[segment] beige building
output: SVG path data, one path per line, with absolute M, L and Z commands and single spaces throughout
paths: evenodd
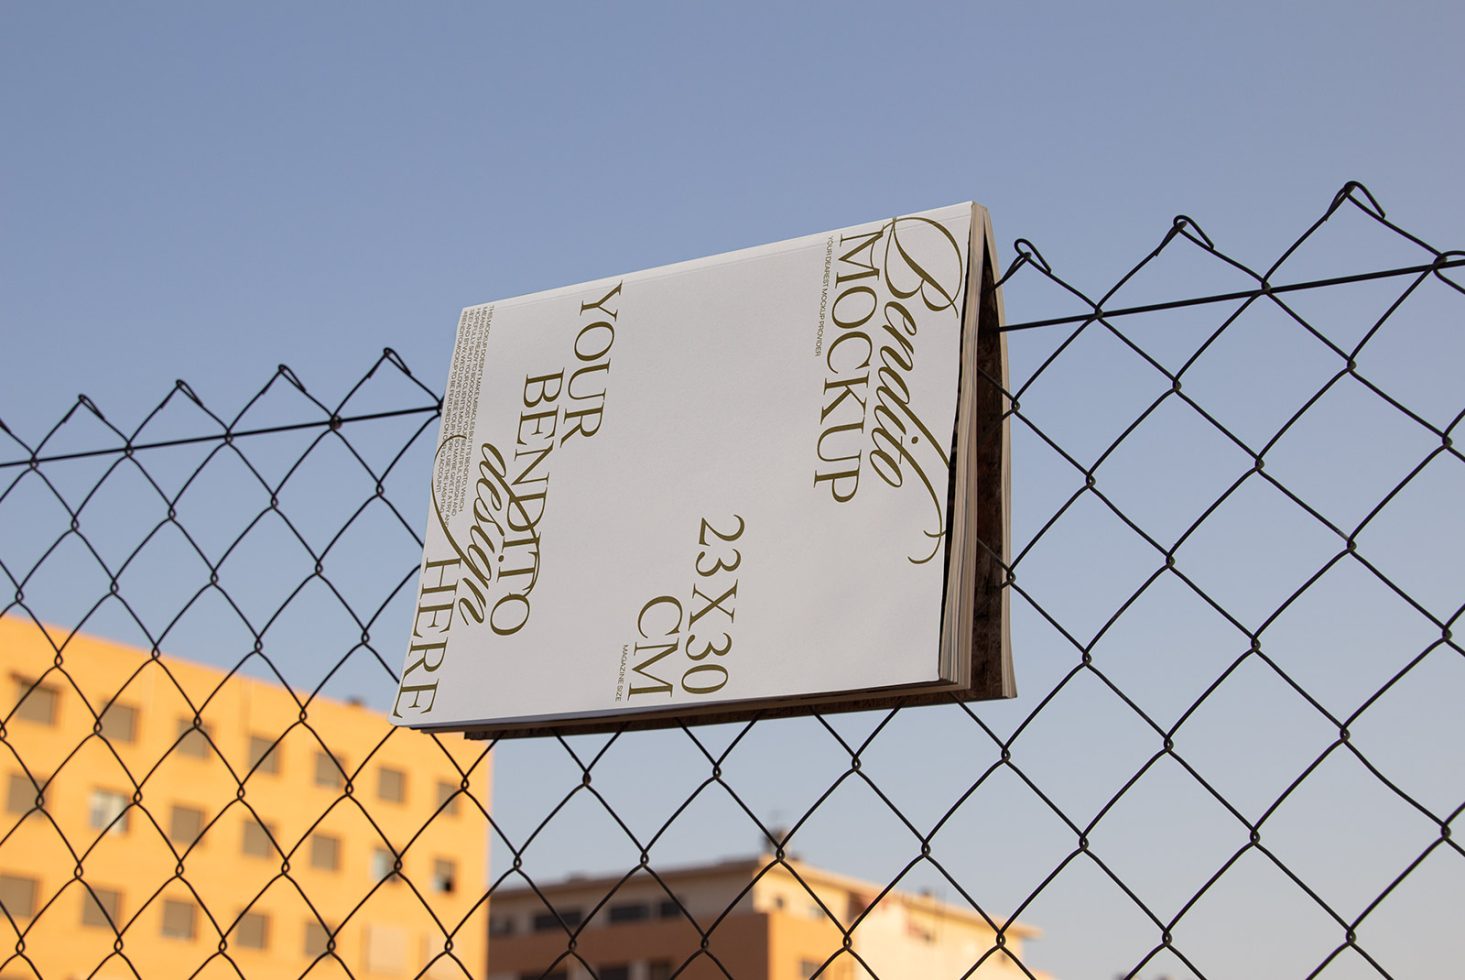
M 80 635 L 65 642 L 60 659 L 40 627 L 18 617 L 0 617 L 0 794 L 0 977 L 295 977 L 397 978 L 481 976 L 485 964 L 488 764 L 481 745 L 393 729 L 382 716 L 363 707 L 316 698 L 304 708 L 282 686 Z M 452 954 L 462 965 L 444 957 L 445 931 L 452 933 Z
M 974 910 L 899 890 L 880 896 L 881 887 L 792 861 L 783 866 L 767 856 L 657 872 L 666 888 L 650 875 L 640 873 L 623 882 L 618 878 L 572 878 L 558 883 L 495 893 L 490 923 L 489 980 L 665 980 L 673 975 L 690 980 L 732 977 L 738 980 L 799 980 L 816 975 L 833 980 L 857 980 L 874 974 L 885 980 L 937 980 L 967 976 L 995 980 L 1026 976 L 1009 955 L 1023 958 L 1025 942 L 1038 934 L 1032 927 L 1017 923 L 1007 929 L 1002 950 L 996 947 L 994 932 Z M 847 926 L 855 923 L 848 952 L 831 915 Z M 700 955 L 702 938 L 687 914 L 709 933 L 707 956 Z M 576 929 L 573 952 L 566 953 Z M 981 967 L 967 973 L 985 955 Z

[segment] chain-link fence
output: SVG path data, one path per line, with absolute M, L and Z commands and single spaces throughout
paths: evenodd
M 0 592 L 7 691 L 0 699 L 0 754 L 8 806 L 0 832 L 0 975 L 633 976 L 589 951 L 616 927 L 618 899 L 649 886 L 680 947 L 634 975 L 740 976 L 738 917 L 758 881 L 793 881 L 824 946 L 796 966 L 808 976 L 935 976 L 873 940 L 880 908 L 915 899 L 985 926 L 985 938 L 951 975 L 1158 976 L 1441 976 L 1461 969 L 1465 854 L 1451 830 L 1465 803 L 1465 651 L 1453 634 L 1465 599 L 1465 458 L 1451 440 L 1465 412 L 1465 289 L 1453 278 L 1465 254 L 1439 251 L 1392 223 L 1366 189 L 1351 183 L 1274 263 L 1255 266 L 1226 253 L 1191 219 L 1179 216 L 1148 255 L 1099 296 L 1070 284 L 1024 239 L 1002 282 L 1010 323 L 1014 536 L 1009 574 L 1019 698 L 1005 702 L 481 744 L 390 729 L 370 707 L 388 701 L 404 635 L 438 398 L 389 350 L 342 399 L 323 402 L 284 366 L 240 412 L 219 415 L 181 380 L 140 425 L 119 426 L 85 396 L 45 434 L 0 433 Z M 753 874 L 716 903 L 690 900 L 685 872 L 745 856 Z M 528 902 L 538 963 L 514 966 L 494 954 L 524 938 L 490 912 Z M 860 903 L 834 904 L 814 865 L 872 884 Z

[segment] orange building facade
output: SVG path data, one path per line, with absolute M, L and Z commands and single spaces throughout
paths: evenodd
M 359 706 L 315 698 L 304 707 L 280 685 L 80 635 L 65 642 L 60 657 L 39 626 L 15 617 L 0 617 L 0 794 L 0 977 L 292 977 L 480 977 L 485 969 L 488 764 L 480 745 L 394 729 L 381 715 Z
M 657 872 L 665 888 L 647 873 L 628 878 L 577 878 L 538 887 L 544 898 L 528 887 L 495 893 L 492 915 L 488 980 L 666 980 L 674 975 L 691 980 L 732 977 L 742 980 L 803 980 L 816 975 L 829 980 L 862 980 L 867 977 L 932 979 L 966 977 L 1001 980 L 1028 976 L 1011 957 L 1022 958 L 1024 943 L 1038 934 L 1032 927 L 1016 923 L 1005 931 L 1004 950 L 997 949 L 994 931 L 977 912 L 920 895 L 894 890 L 882 896 L 880 887 L 792 861 L 782 865 L 767 856 Z M 853 928 L 848 952 L 832 917 Z M 701 936 L 691 919 L 710 933 L 705 955 L 701 954 Z M 570 931 L 576 931 L 573 954 L 566 954 Z

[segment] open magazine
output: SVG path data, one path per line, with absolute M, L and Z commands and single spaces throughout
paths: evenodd
M 393 720 L 402 725 L 489 735 L 646 726 L 937 700 L 1007 697 L 1015 694 L 1002 578 L 1009 530 L 1005 362 L 988 213 L 969 203 L 467 308 L 460 319 L 433 463 L 423 561 Z

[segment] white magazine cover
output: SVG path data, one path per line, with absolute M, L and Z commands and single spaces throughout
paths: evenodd
M 468 308 L 460 319 L 431 481 L 422 570 L 393 721 L 417 728 L 507 725 L 685 711 L 959 682 L 942 653 L 952 462 L 969 279 L 981 266 L 986 212 L 968 203 Z

